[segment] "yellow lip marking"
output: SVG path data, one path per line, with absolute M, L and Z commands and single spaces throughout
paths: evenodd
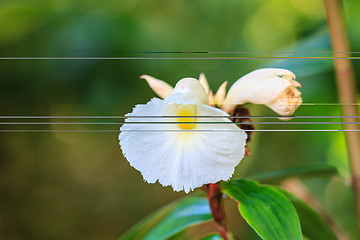
M 176 112 L 177 114 L 177 116 L 197 116 L 197 109 L 196 105 L 193 105 L 189 104 L 187 105 L 179 105 Z M 182 129 L 189 130 L 195 128 L 195 124 L 188 122 L 196 122 L 197 120 L 197 118 L 177 118 L 177 121 L 180 122 L 185 123 L 183 124 L 179 123 L 178 126 Z

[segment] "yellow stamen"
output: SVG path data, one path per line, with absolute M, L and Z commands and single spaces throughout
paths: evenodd
M 196 116 L 197 114 L 197 109 L 196 105 L 192 105 L 191 104 L 187 105 L 179 105 L 176 112 L 177 114 L 177 116 Z M 177 118 L 177 121 L 185 124 L 178 124 L 178 126 L 182 129 L 189 130 L 195 128 L 195 124 L 193 123 L 188 123 L 191 122 L 196 122 L 197 120 L 197 118 Z

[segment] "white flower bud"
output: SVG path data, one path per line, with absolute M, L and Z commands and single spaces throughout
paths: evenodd
M 302 93 L 295 88 L 301 86 L 295 79 L 295 74 L 288 70 L 275 68 L 263 68 L 249 73 L 242 77 L 233 84 L 228 93 L 224 101 L 222 109 L 228 112 L 238 104 L 250 103 L 257 104 L 263 104 L 269 107 L 278 114 L 283 116 L 287 116 L 292 114 L 302 102 L 301 94 Z

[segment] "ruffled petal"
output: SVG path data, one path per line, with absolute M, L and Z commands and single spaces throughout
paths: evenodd
M 150 183 L 154 183 L 160 178 L 157 176 L 163 176 L 166 172 L 165 164 L 161 161 L 165 158 L 161 155 L 169 155 L 167 153 L 171 139 L 171 135 L 166 134 L 167 127 L 171 125 L 153 123 L 156 122 L 163 122 L 172 121 L 172 118 L 168 119 L 162 118 L 130 118 L 133 116 L 137 117 L 142 116 L 154 116 L 175 115 L 168 106 L 162 99 L 154 98 L 146 104 L 140 104 L 135 106 L 132 113 L 127 114 L 128 118 L 124 121 L 126 122 L 120 129 L 120 133 L 119 138 L 122 151 L 125 157 L 133 167 L 142 173 L 144 180 Z M 136 122 L 145 122 L 148 124 L 141 124 Z
M 173 156 L 177 159 L 170 168 L 173 172 L 173 178 L 172 185 L 175 191 L 179 191 L 184 189 L 185 193 L 209 183 L 215 183 L 222 180 L 227 180 L 233 175 L 235 168 L 244 156 L 247 134 L 226 118 L 198 118 L 198 122 L 208 122 L 208 124 L 196 124 L 195 130 L 200 132 L 183 132 L 177 143 L 181 147 L 179 150 L 180 154 Z M 221 110 L 205 105 L 197 105 L 198 109 L 198 116 L 229 116 Z M 210 122 L 218 122 L 212 124 Z
M 133 112 L 127 115 L 129 117 L 121 128 L 121 132 L 119 136 L 121 148 L 126 158 L 133 167 L 140 171 L 146 182 L 153 183 L 158 180 L 163 186 L 172 186 L 175 191 L 179 191 L 183 190 L 187 192 L 208 183 L 213 183 L 223 180 L 227 180 L 232 176 L 235 167 L 243 157 L 245 153 L 246 135 L 244 131 L 240 129 L 227 118 L 197 118 L 197 122 L 222 122 L 223 124 L 214 123 L 212 124 L 196 124 L 194 129 L 186 131 L 182 130 L 177 123 L 171 124 L 165 122 L 177 122 L 177 118 L 146 118 L 142 119 L 130 117 L 135 116 L 174 116 L 178 104 L 169 104 L 162 100 L 155 98 L 145 105 L 138 105 L 134 108 Z M 229 116 L 221 110 L 202 104 L 196 104 L 198 116 Z M 131 124 L 132 122 L 148 122 L 151 124 Z M 160 124 L 156 124 L 153 122 L 164 122 Z

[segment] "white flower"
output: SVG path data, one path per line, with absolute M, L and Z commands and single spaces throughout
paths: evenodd
M 206 91 L 210 93 L 205 75 L 200 82 L 193 78 L 184 78 L 177 83 L 174 89 L 160 80 L 147 76 L 143 76 L 155 92 L 166 99 L 153 98 L 146 104 L 136 105 L 132 113 L 127 114 L 126 122 L 121 128 L 119 138 L 121 148 L 125 157 L 134 168 L 141 172 L 145 181 L 152 183 L 158 181 L 164 186 L 172 186 L 175 191 L 184 190 L 186 193 L 205 184 L 217 182 L 221 180 L 228 180 L 234 172 L 234 168 L 238 165 L 245 153 L 246 133 L 235 125 L 227 118 L 228 114 L 220 109 L 209 106 L 209 96 Z M 133 118 L 137 116 L 178 116 L 174 118 Z M 222 116 L 222 118 L 208 118 L 199 116 Z M 198 116 L 193 118 L 185 118 L 185 116 Z M 210 122 L 221 122 L 224 124 L 214 123 Z M 205 91 L 204 85 L 208 88 Z
M 245 75 L 235 82 L 229 90 L 227 95 L 223 103 L 223 108 L 227 113 L 238 104 L 243 104 L 247 102 L 257 104 L 264 104 L 280 115 L 284 116 L 288 116 L 292 114 L 302 102 L 301 94 L 302 93 L 295 88 L 302 86 L 295 80 L 295 75 L 290 71 L 285 69 L 271 68 L 265 68 L 256 70 Z

